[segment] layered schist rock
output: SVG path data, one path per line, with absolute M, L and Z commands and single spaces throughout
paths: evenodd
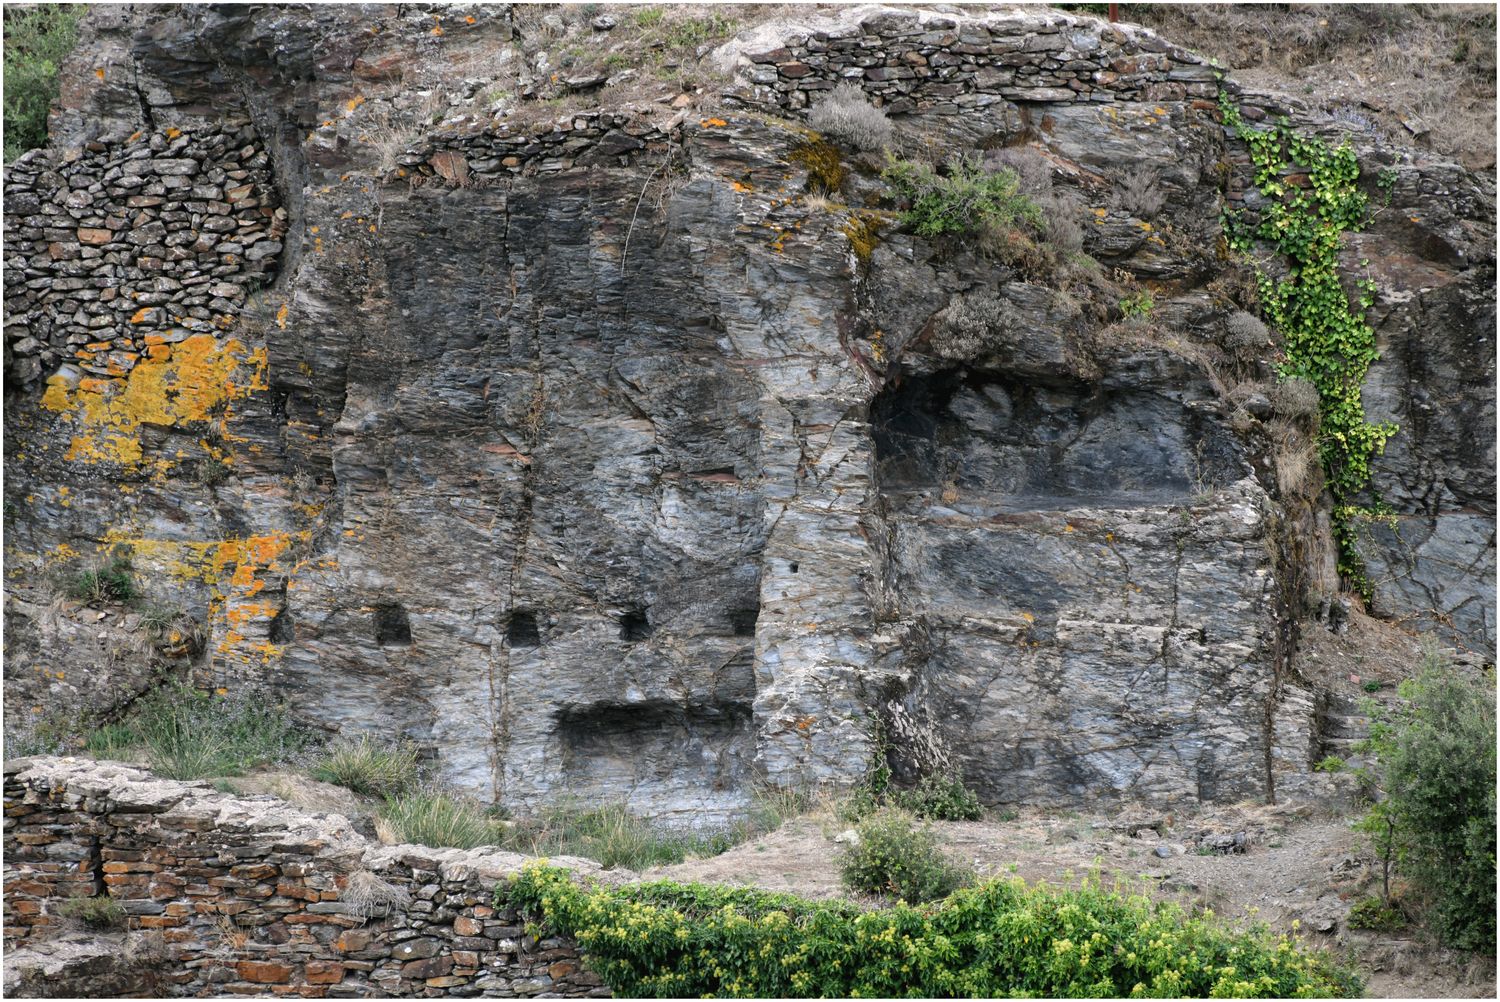
M 1271 357 L 1233 360 L 1220 347 L 1235 268 L 1217 253 L 1220 210 L 1240 156 L 1216 119 L 1212 69 L 1145 31 L 1037 9 L 977 17 L 868 7 L 752 29 L 713 56 L 731 74 L 721 96 L 599 107 L 537 129 L 474 113 L 413 125 L 415 68 L 474 53 L 503 62 L 520 42 L 506 9 L 400 6 L 102 11 L 91 14 L 50 149 L 25 161 L 31 193 L 45 172 L 122 157 L 165 179 L 178 134 L 205 144 L 204 172 L 230 129 L 271 176 L 227 215 L 182 204 L 186 234 L 266 208 L 265 288 L 203 304 L 220 329 L 171 341 L 186 323 L 162 320 L 171 354 L 77 381 L 57 370 L 76 321 L 8 315 L 8 565 L 21 589 L 101 547 L 128 548 L 143 589 L 210 622 L 212 638 L 193 669 L 216 685 L 271 684 L 305 720 L 331 730 L 408 736 L 431 750 L 443 780 L 523 811 L 559 797 L 628 800 L 634 810 L 683 823 L 714 823 L 745 807 L 755 785 L 850 784 L 864 774 L 880 719 L 902 773 L 955 765 L 990 802 L 1239 799 L 1298 789 L 1320 749 L 1316 692 L 1292 668 L 1299 619 L 1333 592 L 1325 508 L 1278 482 L 1263 407 L 1233 397 L 1231 384 L 1270 377 Z M 1393 273 L 1376 313 L 1388 351 L 1367 392 L 1370 411 L 1412 428 L 1386 455 L 1377 486 L 1400 513 L 1399 539 L 1370 536 L 1377 611 L 1439 619 L 1470 647 L 1493 645 L 1484 561 L 1493 562 L 1493 453 L 1471 454 L 1492 414 L 1493 306 L 1493 192 L 1455 166 L 1361 146 L 1367 172 L 1395 163 L 1393 206 L 1350 250 Z M 903 144 L 1030 156 L 1079 201 L 1090 268 L 1009 264 L 903 234 L 877 204 L 879 161 L 842 150 L 843 188 L 826 202 L 806 199 L 818 147 L 797 116 L 836 80 L 856 80 L 891 109 Z M 30 662 L 6 660 L 28 702 L 87 698 Z M 1000 302 L 1005 318 L 960 345 L 943 334 L 962 301 Z M 1148 323 L 1119 324 L 1114 282 L 1149 283 L 1158 307 Z M 1115 196 L 1121 180 L 1146 171 L 1164 200 L 1156 212 Z M 131 269 L 133 217 L 125 216 L 116 266 Z M 83 309 L 109 319 L 112 352 L 131 318 Z

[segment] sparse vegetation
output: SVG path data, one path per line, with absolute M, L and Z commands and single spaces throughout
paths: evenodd
M 1271 341 L 1270 332 L 1264 323 L 1252 314 L 1242 311 L 1234 311 L 1225 321 L 1225 347 L 1234 352 L 1250 353 L 1267 350 Z
M 1156 218 L 1165 204 L 1165 193 L 1161 190 L 1159 176 L 1148 167 L 1138 165 L 1128 170 L 1111 191 L 1112 200 L 1116 207 L 1137 218 L 1148 221 Z
M 1350 928 L 1387 932 L 1400 930 L 1408 924 L 1406 918 L 1398 908 L 1385 902 L 1380 897 L 1367 897 L 1355 903 L 1350 910 L 1347 921 Z
M 1316 763 L 1314 767 L 1315 771 L 1329 773 L 1335 773 L 1343 771 L 1346 767 L 1346 763 L 1344 759 L 1338 756 L 1328 756 Z
M 57 913 L 64 917 L 77 920 L 89 929 L 102 930 L 123 928 L 126 923 L 126 912 L 119 901 L 107 895 L 72 898 L 63 901 L 57 908 Z
M 856 827 L 857 841 L 846 848 L 840 863 L 841 877 L 845 886 L 852 891 L 891 895 L 912 904 L 940 899 L 973 880 L 972 870 L 954 864 L 940 850 L 930 826 L 916 824 L 912 815 L 902 810 L 888 807 L 879 809 Z
M 34 4 L 8 6 L 4 14 L 4 161 L 9 163 L 25 152 L 46 145 L 49 110 L 59 91 L 59 75 L 62 62 L 76 43 L 78 23 L 86 9 L 80 4 Z
M 1020 191 L 1019 179 L 1015 171 L 1004 167 L 990 172 L 973 158 L 953 158 L 939 171 L 924 163 L 890 157 L 882 174 L 898 197 L 909 204 L 901 220 L 920 236 L 931 239 L 947 236 L 986 236 L 1003 238 L 1018 230 L 1038 231 L 1043 225 L 1038 207 Z
M 911 789 L 890 789 L 887 793 L 887 802 L 918 817 L 938 820 L 977 821 L 983 818 L 983 807 L 975 793 L 965 786 L 961 778 L 955 775 L 934 773 L 923 776 Z
M 343 786 L 363 795 L 382 797 L 393 797 L 405 793 L 416 784 L 419 774 L 417 748 L 406 742 L 379 742 L 366 733 L 355 738 L 339 740 L 326 749 L 321 759 L 313 766 L 311 774 L 314 779 Z
M 893 140 L 893 127 L 885 112 L 871 104 L 861 87 L 852 83 L 841 83 L 822 100 L 814 105 L 808 116 L 809 125 L 817 131 L 845 145 L 861 151 L 880 152 L 891 147 Z
M 240 775 L 256 766 L 289 760 L 302 751 L 310 740 L 265 693 L 243 690 L 231 695 L 225 689 L 211 694 L 180 683 L 161 687 L 137 701 L 123 721 L 94 730 L 85 737 L 85 747 L 96 753 L 116 757 L 133 750 L 142 753 L 154 771 L 165 777 L 181 780 Z
M 380 818 L 390 829 L 396 841 L 436 847 L 473 848 L 483 845 L 501 845 L 507 831 L 504 823 L 486 814 L 485 809 L 472 800 L 450 792 L 414 790 L 388 799 L 380 809 Z
M 1272 387 L 1269 394 L 1273 409 L 1285 418 L 1315 423 L 1319 412 L 1319 394 L 1317 388 L 1311 383 L 1303 379 L 1293 378 L 1282 380 Z
M 115 556 L 104 562 L 93 564 L 80 571 L 68 582 L 65 590 L 68 597 L 87 603 L 119 602 L 123 603 L 132 601 L 137 595 L 130 558 L 123 556 Z
M 1149 290 L 1142 290 L 1129 296 L 1121 298 L 1118 303 L 1119 310 L 1123 318 L 1127 320 L 1137 320 L 1149 317 L 1155 308 L 1154 298 Z
M 1460 675 L 1429 641 L 1417 676 L 1398 686 L 1399 703 L 1377 715 L 1368 744 L 1377 759 L 1376 781 L 1383 795 L 1363 824 L 1383 858 L 1394 859 L 1394 870 L 1408 880 L 1428 922 L 1446 944 L 1462 949 L 1494 952 L 1496 942 L 1496 724 L 1493 674 L 1481 680 Z M 1388 887 L 1383 902 L 1391 902 Z
M 869 911 L 845 901 L 818 902 L 741 888 L 664 882 L 615 888 L 578 886 L 566 870 L 533 863 L 496 896 L 538 918 L 547 930 L 573 937 L 607 985 L 621 997 L 1328 997 L 1356 997 L 1362 988 L 1356 977 L 1323 954 L 1257 927 L 1237 931 L 1206 915 L 1190 917 L 1177 906 L 1088 881 L 1078 888 L 1028 887 L 1020 880 L 996 880 L 956 892 L 937 906 L 904 905 Z

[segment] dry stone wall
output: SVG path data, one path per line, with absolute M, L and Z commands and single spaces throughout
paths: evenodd
M 196 335 L 217 333 L 232 327 L 249 294 L 274 279 L 288 217 L 273 184 L 270 156 L 247 120 L 227 119 L 215 127 L 188 132 L 174 128 L 136 133 L 119 141 L 94 140 L 51 159 L 46 151 L 32 151 L 7 168 L 4 222 L 7 377 L 23 385 L 53 375 L 75 387 L 82 378 L 125 378 L 140 359 L 166 360 L 176 344 Z
M 1034 10 L 975 18 L 925 11 L 872 8 L 864 18 L 842 15 L 833 23 L 775 36 L 756 34 L 747 41 L 734 43 L 727 58 L 741 63 L 743 80 L 728 95 L 747 105 L 793 111 L 804 108 L 842 81 L 854 81 L 890 113 L 953 114 L 1006 102 L 1062 103 L 1132 101 L 1178 101 L 1216 96 L 1216 72 L 1204 59 L 1137 28 L 1058 14 L 1044 15 Z
M 28 947 L 70 923 L 58 911 L 66 900 L 106 895 L 122 905 L 134 945 L 121 953 L 152 958 L 155 994 L 170 996 L 427 997 L 596 997 L 610 994 L 581 963 L 570 941 L 529 937 L 520 914 L 495 900 L 494 887 L 516 872 L 526 857 L 496 851 L 374 845 L 363 840 L 340 815 L 305 814 L 272 797 L 241 799 L 214 792 L 208 785 L 160 780 L 125 765 L 64 758 L 16 760 L 5 765 L 5 927 L 8 967 L 29 968 Z M 67 969 L 54 973 L 49 993 L 66 988 Z M 598 870 L 586 860 L 565 860 L 576 871 Z

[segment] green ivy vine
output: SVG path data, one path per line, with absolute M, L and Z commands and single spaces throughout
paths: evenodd
M 1220 96 L 1224 123 L 1250 148 L 1256 188 L 1268 199 L 1257 225 L 1247 225 L 1240 212 L 1226 210 L 1223 221 L 1226 241 L 1235 251 L 1248 252 L 1256 239 L 1272 244 L 1290 265 L 1286 278 L 1274 279 L 1257 267 L 1256 275 L 1262 313 L 1283 335 L 1284 357 L 1278 369 L 1282 379 L 1300 378 L 1311 382 L 1319 391 L 1321 424 L 1319 452 L 1333 502 L 1333 532 L 1339 555 L 1339 573 L 1369 601 L 1371 585 L 1355 546 L 1359 520 L 1386 515 L 1378 502 L 1370 508 L 1356 501 L 1372 479 L 1372 460 L 1398 430 L 1396 424 L 1367 422 L 1360 393 L 1370 365 L 1378 358 L 1375 333 L 1365 319 L 1377 288 L 1367 276 L 1356 281 L 1357 302 L 1352 304 L 1338 276 L 1338 253 L 1343 232 L 1361 230 L 1367 219 L 1370 199 L 1358 189 L 1360 173 L 1354 152 L 1347 142 L 1334 148 L 1319 138 L 1298 136 L 1284 117 L 1272 129 L 1252 129 L 1225 95 Z M 1289 182 L 1292 169 L 1306 176 L 1306 186 Z M 1382 191 L 1391 185 L 1382 177 Z

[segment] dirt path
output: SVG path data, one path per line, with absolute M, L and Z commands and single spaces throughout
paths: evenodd
M 1244 806 L 1184 817 L 1139 812 L 1104 816 L 1023 816 L 1014 820 L 936 824 L 944 847 L 954 858 L 972 863 L 983 877 L 1014 872 L 1029 881 L 1070 882 L 1097 868 L 1105 878 L 1138 884 L 1146 890 L 1236 921 L 1266 921 L 1273 929 L 1299 928 L 1307 943 L 1338 950 L 1353 959 L 1366 978 L 1369 997 L 1496 997 L 1494 959 L 1455 954 L 1407 938 L 1349 930 L 1346 920 L 1351 904 L 1370 892 L 1379 876 L 1345 818 L 1314 815 L 1309 808 Z M 645 877 L 741 884 L 816 898 L 842 896 L 837 864 L 843 847 L 834 840 L 844 827 L 826 814 L 790 820 L 779 829 L 721 855 L 652 870 Z M 1248 845 L 1244 854 L 1201 855 L 1201 836 L 1231 836 L 1244 831 Z

